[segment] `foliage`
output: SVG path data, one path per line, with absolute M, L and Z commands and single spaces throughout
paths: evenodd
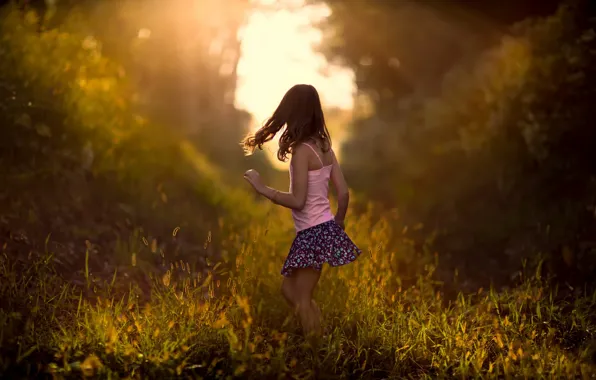
M 446 255 L 453 255 L 460 270 L 470 273 L 510 276 L 518 267 L 521 259 L 537 252 L 552 253 L 561 261 L 561 247 L 568 246 L 575 256 L 563 258 L 563 267 L 574 271 L 593 255 L 584 239 L 594 227 L 593 204 L 594 151 L 588 142 L 594 139 L 594 130 L 590 125 L 595 78 L 595 26 L 588 10 L 581 3 L 575 7 L 563 7 L 553 16 L 521 22 L 504 35 L 498 45 L 473 59 L 467 59 L 454 66 L 444 75 L 438 95 L 432 96 L 433 91 L 424 91 L 399 102 L 393 97 L 382 103 L 377 102 L 374 116 L 354 124 L 352 139 L 343 147 L 348 176 L 360 191 L 398 206 L 404 222 L 409 224 L 424 223 L 422 237 L 430 231 L 438 231 L 435 248 Z M 397 89 L 400 84 L 387 69 L 381 70 L 378 65 L 371 68 L 380 79 L 376 82 L 366 80 L 363 89 L 381 90 L 380 84 Z M 391 42 L 381 42 L 377 50 L 386 55 L 394 54 L 393 35 L 383 34 L 377 37 Z M 352 53 L 340 52 L 348 57 L 357 57 Z M 355 45 L 370 49 L 369 45 Z
M 123 67 L 102 53 L 100 42 L 85 33 L 85 18 L 75 11 L 52 28 L 39 28 L 40 20 L 35 12 L 23 12 L 14 7 L 2 9 L 0 67 L 2 90 L 2 125 L 0 129 L 2 149 L 0 171 L 8 186 L 0 193 L 2 229 L 14 232 L 25 229 L 44 237 L 49 231 L 58 239 L 74 244 L 73 251 L 79 250 L 85 240 L 108 251 L 139 227 L 161 246 L 174 243 L 188 246 L 185 253 L 193 263 L 204 259 L 201 246 L 209 231 L 217 235 L 219 218 L 230 210 L 238 216 L 235 220 L 239 226 L 268 209 L 254 210 L 250 207 L 250 195 L 231 188 L 210 160 L 180 132 L 147 119 L 134 105 L 134 87 Z M 92 255 L 98 266 L 119 261 L 115 254 Z M 69 266 L 81 264 L 80 252 L 71 252 L 71 256 L 60 261 L 70 261 Z M 161 262 L 157 250 L 145 258 L 151 262 Z M 175 240 L 170 238 L 174 226 L 183 230 Z
M 41 24 L 46 30 L 72 22 L 73 17 L 80 20 L 74 29 L 92 39 L 101 55 L 112 62 L 117 62 L 125 76 L 130 88 L 129 101 L 136 111 L 155 123 L 168 126 L 174 133 L 182 135 L 193 143 L 199 151 L 224 169 L 223 176 L 228 182 L 242 182 L 243 167 L 248 166 L 242 151 L 238 149 L 238 143 L 244 135 L 250 121 L 250 114 L 234 108 L 233 99 L 237 80 L 236 69 L 240 55 L 240 42 L 237 37 L 239 29 L 249 8 L 249 2 L 245 0 L 222 1 L 210 0 L 202 1 L 172 0 L 166 9 L 160 1 L 146 0 L 141 7 L 137 1 L 126 0 L 117 2 L 83 2 L 61 1 L 50 7 Z M 264 172 L 270 169 L 257 157 L 250 160 L 251 164 Z
M 401 101 L 405 101 L 413 95 L 433 93 L 445 72 L 463 57 L 477 53 L 494 35 L 489 24 L 478 21 L 474 17 L 462 16 L 459 3 L 450 1 L 426 3 L 420 2 L 375 0 L 364 2 L 325 1 L 332 10 L 330 17 L 321 23 L 326 37 L 320 49 L 329 59 L 338 61 L 354 70 L 359 92 L 371 98 L 377 114 L 385 118 L 395 118 L 400 107 L 394 106 Z

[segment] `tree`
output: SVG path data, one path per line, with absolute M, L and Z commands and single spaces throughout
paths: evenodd
M 92 35 L 85 14 L 73 11 L 52 27 L 46 27 L 38 13 L 11 6 L 0 10 L 2 18 L 0 48 L 0 105 L 2 109 L 0 169 L 12 189 L 8 199 L 14 203 L 34 204 L 38 209 L 35 218 L 46 231 L 64 231 L 65 223 L 88 229 L 85 233 L 88 238 L 110 233 L 124 224 L 143 227 L 156 234 L 170 235 L 174 225 L 190 226 L 197 239 L 202 240 L 227 208 L 242 213 L 244 199 L 230 191 L 220 172 L 222 161 L 216 164 L 188 142 L 188 136 L 184 130 L 151 120 L 140 111 L 134 95 L 138 88 L 121 63 L 103 52 L 102 42 Z M 237 146 L 237 141 L 227 141 L 231 145 Z M 45 194 L 40 198 L 41 188 Z
M 595 94 L 594 22 L 587 1 L 571 7 L 561 8 L 554 16 L 525 20 L 509 30 L 494 47 L 475 52 L 465 59 L 454 59 L 458 64 L 441 64 L 442 69 L 429 76 L 440 85 L 412 92 L 400 99 L 394 96 L 372 98 L 376 108 L 373 117 L 355 122 L 350 141 L 345 145 L 347 174 L 360 189 L 398 207 L 406 223 L 424 222 L 425 232 L 440 231 L 436 246 L 442 254 L 458 257 L 458 263 L 467 263 L 477 272 L 493 259 L 508 273 L 518 265 L 522 256 L 538 251 L 555 252 L 560 245 L 576 244 L 586 227 L 595 225 L 586 209 L 593 207 L 594 152 L 587 143 L 596 137 L 589 125 L 591 110 L 588 104 Z M 407 42 L 395 36 L 397 27 L 388 21 L 395 13 L 406 12 L 403 3 L 387 2 L 380 5 L 361 2 L 357 18 L 341 24 L 345 39 L 341 45 L 331 41 L 330 49 L 356 67 L 360 55 L 376 51 L 377 56 L 367 68 L 357 67 L 358 85 L 364 91 L 381 93 L 387 87 L 404 89 L 404 80 L 388 69 L 384 60 Z M 378 34 L 365 33 L 366 27 L 359 25 L 357 19 L 362 19 L 364 24 L 376 19 Z M 337 3 L 337 18 L 347 17 L 341 13 L 350 10 Z M 419 73 L 434 73 L 430 64 L 425 69 L 421 66 Z M 437 55 L 428 53 L 427 59 L 434 62 Z M 399 26 L 403 31 L 409 15 Z M 411 59 L 407 65 L 419 66 Z
M 79 19 L 89 37 L 96 41 L 97 47 L 102 54 L 120 65 L 121 71 L 131 85 L 134 93 L 131 98 L 135 109 L 155 123 L 166 125 L 190 138 L 203 153 L 226 169 L 225 173 L 237 170 L 245 161 L 238 143 L 246 132 L 249 122 L 249 115 L 234 108 L 234 96 L 237 82 L 236 69 L 240 55 L 240 42 L 237 36 L 250 5 L 248 0 L 219 1 L 213 0 L 202 1 L 182 0 L 169 1 L 166 7 L 163 2 L 151 0 L 142 2 L 127 0 L 122 2 L 64 1 L 56 2 L 40 21 L 45 29 L 60 28 L 66 20 Z M 231 178 L 241 178 L 240 172 L 232 172 Z M 262 166 L 264 162 L 255 163 Z

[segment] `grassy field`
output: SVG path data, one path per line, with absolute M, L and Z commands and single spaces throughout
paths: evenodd
M 447 300 L 432 275 L 436 264 L 428 261 L 415 277 L 412 262 L 425 259 L 403 238 L 397 247 L 386 244 L 395 233 L 384 219 L 374 224 L 368 214 L 352 218 L 348 230 L 365 252 L 355 264 L 336 269 L 326 268 L 316 296 L 324 314 L 326 333 L 316 347 L 306 345 L 297 325 L 279 293 L 281 264 L 292 235 L 286 214 L 270 210 L 267 217 L 234 236 L 222 236 L 222 249 L 232 252 L 235 259 L 224 264 L 209 263 L 209 271 L 194 273 L 186 263 L 169 261 L 168 271 L 148 270 L 135 257 L 155 251 L 152 243 L 141 236 L 131 239 L 128 254 L 131 263 L 109 274 L 91 274 L 88 266 L 80 267 L 80 282 L 68 281 L 54 268 L 53 257 L 59 257 L 59 247 L 49 239 L 40 246 L 26 240 L 27 236 L 13 236 L 3 244 L 0 260 L 1 296 L 0 370 L 6 378 L 24 378 L 38 372 L 57 378 L 99 376 L 103 378 L 341 378 L 588 378 L 596 377 L 596 346 L 594 342 L 596 294 L 577 293 L 568 297 L 530 274 L 519 287 L 499 293 L 486 289 Z M 90 249 L 81 253 L 88 264 L 90 256 L 103 254 Z M 398 263 L 411 275 L 404 277 Z M 150 280 L 138 281 L 139 276 Z

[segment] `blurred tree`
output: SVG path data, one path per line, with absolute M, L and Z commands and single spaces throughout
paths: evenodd
M 372 98 L 378 115 L 384 118 L 390 118 L 396 112 L 395 100 L 403 99 L 415 93 L 426 92 L 436 88 L 436 84 L 446 69 L 461 58 L 464 54 L 479 43 L 478 36 L 470 33 L 469 24 L 463 23 L 457 24 L 434 9 L 417 2 L 401 1 L 346 2 L 336 1 L 328 1 L 333 13 L 322 26 L 326 34 L 325 43 L 322 47 L 324 53 L 332 60 L 338 60 L 354 69 L 359 90 Z
M 248 0 L 216 1 L 172 0 L 166 6 L 160 1 L 150 0 L 141 2 L 130 0 L 118 2 L 73 1 L 65 0 L 52 3 L 48 19 L 43 23 L 46 28 L 59 28 L 65 19 L 76 17 L 84 21 L 86 33 L 96 41 L 102 54 L 121 65 L 121 71 L 132 85 L 135 93 L 132 98 L 135 109 L 155 122 L 168 126 L 192 139 L 200 150 L 224 169 L 224 176 L 233 179 L 241 178 L 240 173 L 246 161 L 238 144 L 248 128 L 250 115 L 234 108 L 234 96 L 237 82 L 236 69 L 240 56 L 240 42 L 237 35 L 250 5 Z M 264 171 L 266 162 L 252 157 L 253 162 Z
M 59 24 L 47 28 L 38 13 L 11 6 L 0 9 L 0 32 L 3 37 L 0 42 L 0 175 L 7 185 L 0 195 L 0 223 L 10 222 L 10 227 L 29 222 L 28 228 L 46 235 L 50 230 L 56 238 L 62 233 L 73 239 L 81 238 L 111 242 L 118 233 L 128 233 L 134 227 L 141 226 L 154 235 L 169 236 L 175 226 L 190 229 L 191 233 L 185 241 L 202 242 L 208 231 L 213 231 L 219 217 L 228 210 L 234 210 L 236 222 L 253 214 L 248 208 L 244 195 L 226 186 L 220 165 L 187 142 L 184 130 L 153 122 L 141 113 L 135 99 L 138 88 L 120 62 L 104 54 L 102 42 L 89 33 L 89 20 L 84 13 L 72 9 Z M 227 143 L 237 145 L 237 140 Z
M 336 33 L 326 41 L 325 50 L 330 57 L 338 57 L 355 68 L 359 89 L 372 96 L 373 116 L 355 121 L 350 139 L 344 148 L 346 172 L 356 187 L 391 204 L 397 204 L 406 223 L 424 222 L 424 234 L 438 229 L 437 249 L 446 255 L 453 254 L 480 274 L 493 259 L 488 272 L 500 267 L 507 274 L 520 263 L 521 255 L 536 251 L 555 252 L 560 245 L 574 244 L 595 221 L 585 209 L 592 210 L 596 156 L 589 144 L 596 136 L 590 125 L 590 99 L 594 99 L 596 56 L 593 11 L 589 2 L 580 1 L 550 17 L 525 20 L 504 33 L 479 19 L 463 21 L 450 12 L 440 13 L 446 21 L 438 22 L 433 19 L 440 10 L 449 10 L 449 2 L 424 8 L 418 2 L 329 2 L 334 12 L 327 26 Z M 399 67 L 390 68 L 391 57 L 399 58 Z M 481 30 L 476 37 L 467 36 L 471 30 Z

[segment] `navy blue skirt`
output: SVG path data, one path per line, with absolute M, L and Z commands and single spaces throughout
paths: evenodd
M 361 250 L 355 245 L 345 232 L 334 220 L 328 221 L 300 231 L 296 235 L 282 269 L 281 274 L 287 277 L 291 276 L 293 270 L 299 268 L 306 268 L 310 267 L 320 271 L 324 263 L 326 263 L 334 267 L 344 265 L 353 262 L 361 254 Z

